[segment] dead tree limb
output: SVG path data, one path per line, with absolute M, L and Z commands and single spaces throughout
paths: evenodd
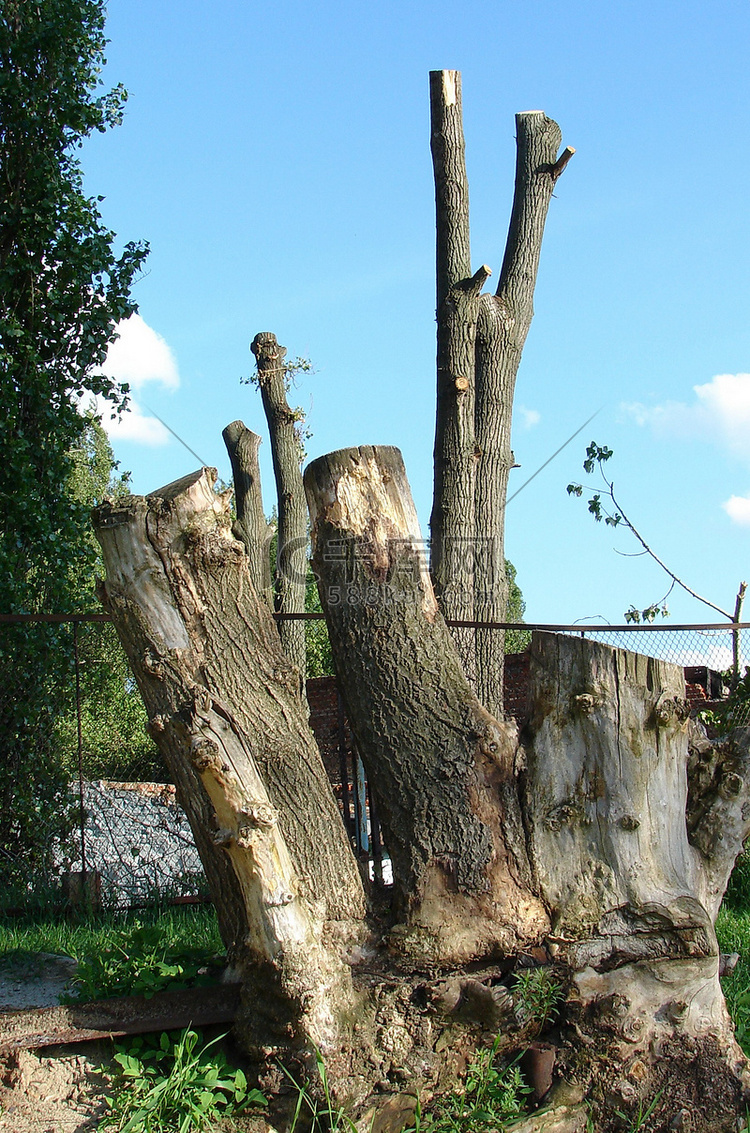
M 475 489 L 476 562 L 474 578 L 474 618 L 479 621 L 502 621 L 505 617 L 507 586 L 504 552 L 505 505 L 509 474 L 514 462 L 511 446 L 512 411 L 516 378 L 521 356 L 533 315 L 533 301 L 545 223 L 554 186 L 566 163 L 557 159 L 562 134 L 558 125 L 539 110 L 516 115 L 517 158 L 514 198 L 504 258 L 495 295 L 485 294 L 480 299 L 476 330 L 476 397 L 475 408 L 477 463 Z M 490 712 L 503 712 L 503 636 L 479 629 L 476 635 L 477 693 Z
M 270 565 L 270 546 L 273 530 L 266 521 L 263 505 L 258 455 L 261 438 L 246 427 L 242 421 L 236 420 L 223 429 L 223 438 L 230 458 L 233 475 L 237 516 L 233 526 L 233 534 L 245 545 L 248 555 L 248 567 L 252 583 L 259 596 L 273 609 L 273 593 Z
M 491 270 L 485 265 L 472 275 L 469 241 L 469 204 L 464 152 L 460 74 L 452 70 L 430 72 L 431 138 L 436 197 L 437 389 L 433 506 L 431 518 L 431 571 L 441 611 L 451 620 L 504 621 L 507 595 L 503 538 L 508 475 L 514 462 L 510 447 L 513 394 L 520 357 L 533 314 L 533 296 L 546 217 L 554 186 L 574 151 L 569 147 L 558 156 L 561 135 L 558 125 L 538 110 L 517 115 L 517 160 L 514 202 L 497 294 L 480 294 Z M 482 703 L 496 716 L 503 715 L 503 637 L 496 632 L 453 630 L 466 672 Z
M 257 360 L 258 382 L 269 429 L 278 504 L 278 526 L 276 572 L 276 608 L 282 613 L 304 613 L 307 566 L 307 516 L 301 470 L 302 450 L 297 430 L 298 418 L 287 402 L 284 361 L 286 350 L 271 333 L 258 333 L 253 340 L 251 349 Z M 285 651 L 304 679 L 306 667 L 305 628 L 303 621 L 280 621 L 279 631 Z

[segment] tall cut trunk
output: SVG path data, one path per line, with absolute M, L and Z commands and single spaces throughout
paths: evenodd
M 258 382 L 269 429 L 278 504 L 278 526 L 276 572 L 276 596 L 279 613 L 296 614 L 304 612 L 307 569 L 307 517 L 301 471 L 302 450 L 297 430 L 297 416 L 287 403 L 284 361 L 286 350 L 271 333 L 258 333 L 250 346 L 257 360 Z M 305 625 L 301 620 L 281 620 L 279 630 L 284 650 L 300 674 L 300 683 L 304 680 L 306 669 Z
M 573 152 L 568 148 L 557 158 L 562 136 L 558 125 L 539 111 L 516 114 L 517 150 L 515 191 L 506 249 L 496 294 L 480 296 L 476 331 L 476 393 L 475 406 L 477 465 L 475 488 L 476 561 L 474 581 L 474 616 L 477 621 L 505 621 L 507 594 L 504 547 L 505 509 L 509 474 L 514 462 L 511 446 L 512 411 L 516 377 L 524 344 L 533 316 L 533 300 L 545 224 L 554 186 Z M 476 631 L 477 695 L 490 711 L 502 714 L 504 635 L 492 630 Z
M 504 555 L 504 519 L 508 474 L 513 462 L 510 446 L 513 394 L 517 369 L 533 312 L 533 299 L 544 227 L 552 190 L 573 152 L 569 147 L 557 158 L 561 135 L 558 125 L 538 111 L 517 115 L 517 163 L 514 201 L 497 296 L 479 294 L 491 273 L 485 264 L 471 275 L 468 186 L 465 167 L 460 72 L 438 71 L 430 73 L 432 150 L 436 197 L 437 255 L 437 400 L 434 460 L 434 493 L 431 520 L 431 571 L 441 611 L 451 621 L 504 621 L 507 595 Z M 466 673 L 482 704 L 498 718 L 503 714 L 503 636 L 497 632 L 457 628 L 453 632 Z
M 235 490 L 236 518 L 232 530 L 236 538 L 243 542 L 248 554 L 248 568 L 252 582 L 257 594 L 273 609 L 273 593 L 270 569 L 270 546 L 273 530 L 266 521 L 263 506 L 258 453 L 262 438 L 245 426 L 242 421 L 236 420 L 226 427 L 222 433 L 231 463 Z

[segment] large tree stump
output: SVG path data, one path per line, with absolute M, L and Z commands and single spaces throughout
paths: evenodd
M 736 1043 L 719 982 L 719 954 L 713 925 L 733 866 L 748 830 L 750 809 L 750 729 L 739 730 L 716 750 L 705 738 L 688 747 L 689 716 L 682 669 L 668 663 L 574 637 L 535 633 L 532 644 L 532 712 L 526 743 L 528 755 L 523 787 L 530 857 L 538 888 L 553 923 L 547 943 L 556 961 L 570 973 L 567 1023 L 607 1061 L 613 1077 L 604 1086 L 590 1075 L 599 1099 L 629 1110 L 640 1099 L 664 1092 L 663 1112 L 676 1120 L 682 1110 L 691 1111 L 692 1125 L 651 1124 L 649 1128 L 733 1129 L 743 1090 L 750 1085 L 744 1057 Z M 710 1092 L 700 1085 L 710 1078 Z
M 231 537 L 226 498 L 214 494 L 207 470 L 154 493 L 97 509 L 96 523 L 109 575 L 101 596 L 114 617 L 149 711 L 150 725 L 179 787 L 219 910 L 222 931 L 246 984 L 240 1035 L 257 1056 L 323 1049 L 335 1096 L 383 1124 L 408 1121 L 418 1089 L 426 1102 L 464 1067 L 473 1047 L 499 1034 L 499 1049 L 510 1054 L 531 1048 L 531 1064 L 546 1061 L 553 1116 L 526 1121 L 524 1131 L 585 1129 L 584 1094 L 598 1133 L 623 1130 L 618 1111 L 632 1114 L 659 1098 L 648 1129 L 730 1133 L 743 1109 L 748 1074 L 721 996 L 713 922 L 732 864 L 748 827 L 748 730 L 715 748 L 703 737 L 690 751 L 681 672 L 670 665 L 571 637 L 536 635 L 532 647 L 531 718 L 523 735 L 488 714 L 471 692 L 433 595 L 403 466 L 396 450 L 360 448 L 331 453 L 306 471 L 321 593 L 351 724 L 368 770 L 394 864 L 395 902 L 366 914 L 355 863 L 296 695 L 296 674 L 281 649 L 270 611 L 250 586 L 244 549 Z M 535 1014 L 522 976 L 531 964 L 560 996 L 557 1017 Z

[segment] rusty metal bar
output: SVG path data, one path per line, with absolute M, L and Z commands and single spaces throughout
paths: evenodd
M 447 619 L 446 625 L 457 628 L 482 628 L 486 629 L 561 632 L 582 634 L 610 632 L 643 633 L 666 633 L 680 631 L 722 630 L 727 632 L 750 629 L 750 622 L 733 622 L 692 624 L 607 624 L 597 623 L 592 625 L 540 623 L 527 623 L 457 620 Z M 38 622 L 62 623 L 71 622 L 108 622 L 112 620 L 108 614 L 88 612 L 75 614 L 0 614 L 0 624 L 20 624 Z M 275 620 L 325 620 L 324 613 L 289 613 L 273 612 Z
M 223 984 L 216 986 L 157 992 L 150 998 L 134 996 L 63 1006 L 0 1013 L 0 1051 L 82 1042 L 92 1039 L 233 1022 L 239 1006 L 240 984 Z

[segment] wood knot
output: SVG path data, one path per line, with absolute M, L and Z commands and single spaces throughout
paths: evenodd
M 569 799 L 562 802 L 548 812 L 545 819 L 545 824 L 549 830 L 555 832 L 566 826 L 581 824 L 585 821 L 585 814 L 582 802 L 576 799 Z
M 196 770 L 202 772 L 212 768 L 216 768 L 219 763 L 219 746 L 213 741 L 203 737 L 197 737 L 193 739 L 191 747 L 191 760 Z
M 460 393 L 465 392 L 469 389 L 470 381 L 465 375 L 459 375 L 454 378 L 454 384 L 456 391 Z
M 159 657 L 149 650 L 144 654 L 143 661 L 143 668 L 149 675 L 159 680 L 163 680 L 164 674 L 163 665 Z
M 158 714 L 148 721 L 147 726 L 147 732 L 154 740 L 165 731 L 166 726 L 169 721 L 169 716 Z
M 736 798 L 743 789 L 744 783 L 743 777 L 735 772 L 730 771 L 723 774 L 719 787 L 719 794 L 726 799 Z
M 263 801 L 259 801 L 243 809 L 240 813 L 240 817 L 243 822 L 257 828 L 266 829 L 270 829 L 277 825 L 278 821 L 278 814 L 275 808 L 269 803 Z
M 653 724 L 657 727 L 665 727 L 674 722 L 680 723 L 689 717 L 689 706 L 686 700 L 678 697 L 673 697 L 660 700 L 655 707 L 653 715 Z
M 599 705 L 599 700 L 594 694 L 588 692 L 573 696 L 573 703 L 576 710 L 583 715 L 590 715 Z
M 619 819 L 619 824 L 623 830 L 631 832 L 639 828 L 640 824 L 640 820 L 632 815 L 624 815 Z
M 688 1004 L 682 1000 L 674 1000 L 669 1003 L 665 1009 L 665 1013 L 668 1019 L 674 1024 L 678 1023 L 685 1018 L 688 1008 Z
M 284 889 L 280 889 L 273 892 L 269 893 L 264 902 L 265 906 L 269 908 L 283 907 L 292 903 L 294 899 L 294 895 L 290 890 Z

